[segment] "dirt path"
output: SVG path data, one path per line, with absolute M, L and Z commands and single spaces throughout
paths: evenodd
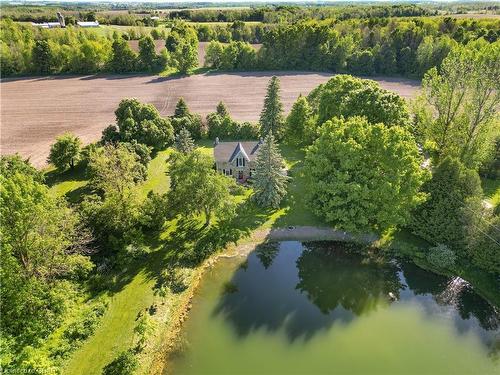
M 68 131 L 72 132 L 81 138 L 84 143 L 96 141 L 105 127 L 114 122 L 114 111 L 122 98 L 135 97 L 144 102 L 155 104 L 163 116 L 172 114 L 176 103 L 179 97 L 184 97 L 192 111 L 205 115 L 213 111 L 220 100 L 224 101 L 235 119 L 245 121 L 257 121 L 262 107 L 267 83 L 272 75 L 280 76 L 282 98 L 286 114 L 299 94 L 307 94 L 318 85 L 327 81 L 332 75 L 325 73 L 297 72 L 247 72 L 236 73 L 204 74 L 178 78 L 165 78 L 147 75 L 120 75 L 68 76 L 10 79 L 2 80 L 0 84 L 1 98 L 1 132 L 0 136 L 1 154 L 11 154 L 17 152 L 26 157 L 30 157 L 33 164 L 39 167 L 44 165 L 51 144 L 56 136 Z M 382 87 L 395 92 L 406 98 L 413 97 L 421 87 L 418 81 L 388 78 L 374 78 Z

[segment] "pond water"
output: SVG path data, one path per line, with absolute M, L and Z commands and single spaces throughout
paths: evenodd
M 439 276 L 407 263 L 393 261 L 381 263 L 349 251 L 350 245 L 335 243 L 315 243 L 283 242 L 278 244 L 263 246 L 244 259 L 223 259 L 207 272 L 193 302 L 193 308 L 184 328 L 184 351 L 170 359 L 169 373 L 180 374 L 500 374 L 500 312 L 483 299 L 462 279 Z M 397 299 L 391 300 L 389 292 Z

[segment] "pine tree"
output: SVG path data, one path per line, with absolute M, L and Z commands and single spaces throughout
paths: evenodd
M 259 149 L 256 160 L 256 167 L 254 189 L 254 198 L 258 205 L 265 207 L 269 207 L 278 208 L 282 198 L 286 195 L 286 185 L 288 177 L 282 173 L 283 159 L 275 142 L 273 134 L 269 133 L 265 138 Z
M 176 105 L 174 113 L 174 117 L 178 118 L 183 117 L 189 116 L 190 114 L 189 109 L 185 101 L 181 96 L 178 101 Z
M 219 116 L 224 117 L 229 115 L 229 114 L 228 110 L 225 104 L 221 101 L 220 101 L 217 106 L 216 108 L 216 112 Z
M 193 139 L 192 139 L 188 130 L 184 128 L 182 128 L 176 136 L 175 141 L 175 148 L 180 152 L 184 154 L 186 154 L 194 150 L 195 149 L 195 145 Z
M 264 102 L 264 106 L 260 118 L 261 132 L 262 136 L 266 136 L 268 133 L 272 132 L 275 138 L 279 139 L 282 136 L 284 124 L 283 113 L 283 107 L 279 95 L 280 85 L 279 80 L 275 75 L 271 79 L 267 89 L 267 93 Z

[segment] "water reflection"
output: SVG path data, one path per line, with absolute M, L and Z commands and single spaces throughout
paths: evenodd
M 334 324 L 347 324 L 378 309 L 392 308 L 407 303 L 415 303 L 429 315 L 446 316 L 453 321 L 458 333 L 472 330 L 478 333 L 484 343 L 494 352 L 498 350 L 499 311 L 474 292 L 470 285 L 462 279 L 439 276 L 423 270 L 412 264 L 395 262 L 378 262 L 351 251 L 350 247 L 340 243 L 311 243 L 303 245 L 297 242 L 283 242 L 276 246 L 267 245 L 249 256 L 246 266 L 236 271 L 231 281 L 231 293 L 223 293 L 213 313 L 231 323 L 237 335 L 243 337 L 256 330 L 276 331 L 283 330 L 290 341 L 300 338 L 306 340 L 322 330 L 328 329 Z M 399 299 L 392 305 L 387 295 L 391 292 Z

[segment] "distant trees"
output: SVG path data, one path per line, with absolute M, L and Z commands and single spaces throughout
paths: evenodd
M 259 206 L 277 208 L 287 191 L 286 186 L 288 178 L 283 170 L 284 162 L 279 151 L 277 144 L 275 143 L 273 134 L 270 131 L 259 148 L 255 163 L 255 171 L 253 175 L 254 180 L 253 187 L 254 191 L 253 198 Z
M 260 117 L 261 134 L 265 137 L 268 133 L 272 133 L 275 138 L 279 140 L 283 134 L 284 123 L 283 114 L 283 108 L 280 96 L 280 86 L 279 79 L 275 76 L 273 76 L 270 81 L 268 86 L 263 108 Z
M 422 162 L 415 141 L 408 131 L 398 126 L 387 127 L 382 124 L 370 124 L 365 118 L 353 117 L 349 119 L 335 118 L 326 122 L 319 130 L 319 137 L 310 148 L 306 156 L 305 171 L 307 182 L 307 199 L 312 210 L 318 215 L 339 228 L 355 232 L 386 229 L 391 226 L 405 224 L 409 218 L 409 211 L 425 198 L 419 191 L 427 173 L 419 166 Z
M 166 48 L 170 55 L 173 65 L 182 73 L 186 73 L 198 66 L 198 41 L 196 33 L 193 29 L 182 22 L 176 22 L 172 27 L 171 31 L 166 40 Z
M 48 161 L 54 165 L 59 170 L 63 171 L 69 167 L 69 168 L 73 169 L 75 165 L 78 161 L 80 156 L 82 141 L 77 137 L 70 133 L 66 133 L 56 138 L 56 141 L 51 147 L 48 159 Z
M 112 57 L 109 63 L 109 67 L 111 71 L 119 73 L 124 73 L 136 71 L 137 67 L 137 54 L 131 49 L 126 40 L 119 38 L 113 41 L 112 48 Z
M 37 73 L 44 74 L 50 74 L 52 71 L 52 62 L 53 58 L 51 49 L 49 44 L 47 40 L 39 40 L 36 41 L 32 51 L 32 57 L 34 66 Z
M 155 44 L 153 39 L 150 35 L 139 39 L 139 48 L 138 63 L 141 70 L 152 72 L 157 72 L 162 71 L 166 68 L 167 64 L 168 57 L 166 53 L 157 54 Z
M 249 70 L 257 68 L 257 54 L 254 48 L 248 43 L 238 41 L 236 42 L 230 42 L 229 44 L 225 45 L 217 41 L 211 41 L 207 47 L 206 54 L 205 65 L 214 69 L 229 70 Z
M 213 215 L 217 214 L 218 219 L 226 218 L 230 216 L 234 213 L 234 204 L 229 192 L 229 187 L 235 182 L 215 171 L 212 167 L 214 162 L 208 157 L 197 151 L 186 154 L 176 153 L 171 158 L 171 166 L 169 170 L 169 174 L 171 181 L 171 188 L 168 194 L 167 198 L 172 211 L 177 214 L 187 217 L 197 214 L 203 214 L 205 219 L 205 227 L 209 226 Z

